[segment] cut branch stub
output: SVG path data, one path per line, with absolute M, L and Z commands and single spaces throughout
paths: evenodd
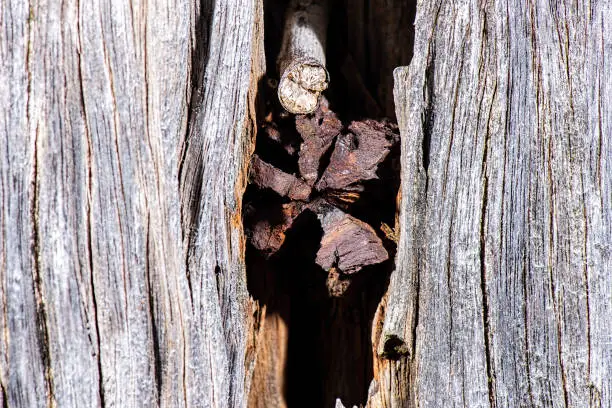
M 327 271 L 334 269 L 344 274 L 350 275 L 360 271 L 363 267 L 380 263 L 388 259 L 388 254 L 384 247 L 382 242 L 372 227 L 366 223 L 328 204 L 323 203 L 313 205 L 321 224 L 323 231 L 320 247 L 316 257 L 316 263 Z
M 280 79 L 278 89 L 278 97 L 283 107 L 288 111 L 295 114 L 305 114 L 313 112 L 317 107 L 320 94 L 328 87 L 329 75 L 325 67 L 325 40 L 327 28 L 328 16 L 327 0 L 292 0 L 287 11 L 282 47 L 277 61 L 280 74 Z

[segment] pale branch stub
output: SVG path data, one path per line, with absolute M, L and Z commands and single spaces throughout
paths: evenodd
M 280 77 L 278 88 L 278 97 L 283 107 L 288 111 L 295 114 L 305 114 L 313 112 L 317 108 L 321 92 L 328 88 L 329 74 L 325 66 L 325 42 L 328 20 L 328 5 L 326 0 L 292 0 L 288 8 L 281 50 L 277 61 Z

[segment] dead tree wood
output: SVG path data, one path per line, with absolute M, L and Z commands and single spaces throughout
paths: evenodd
M 283 405 L 283 362 L 288 331 L 282 322 L 249 296 L 246 285 L 241 201 L 257 124 L 255 102 L 263 70 L 262 2 L 257 0 L 144 2 L 119 0 L 25 2 L 6 0 L 0 6 L 0 395 L 1 407 L 142 407 L 245 407 L 265 391 L 263 406 Z M 344 69 L 371 112 L 393 113 L 391 68 L 409 62 L 411 31 L 415 31 L 414 57 L 409 67 L 395 70 L 395 106 L 402 136 L 402 183 L 398 219 L 398 251 L 389 289 L 371 322 L 375 373 L 368 394 L 369 407 L 463 406 L 478 407 L 612 407 L 612 204 L 612 77 L 612 11 L 608 3 L 557 1 L 550 7 L 539 2 L 420 2 L 414 27 L 405 1 L 345 1 L 350 59 Z M 300 35 L 288 35 L 282 62 L 306 58 L 304 73 L 281 67 L 300 98 L 297 105 L 311 108 L 329 80 L 324 60 L 326 16 L 308 20 L 312 50 L 299 44 Z M 315 154 L 299 166 L 306 183 L 313 186 L 314 168 L 332 137 L 328 135 Z M 334 341 L 363 341 L 348 316 L 340 331 L 322 330 Z M 357 355 L 348 346 L 345 353 L 325 360 L 331 370 Z M 358 387 L 357 372 L 336 379 L 343 386 Z
M 262 3 L 258 1 L 244 0 L 220 2 L 161 2 L 97 1 L 29 2 L 7 0 L 0 7 L 0 287 L 0 407 L 99 407 L 186 406 L 246 407 L 253 357 L 248 333 L 253 320 L 245 280 L 240 203 L 254 134 L 254 99 L 263 65 Z
M 612 46 L 612 10 L 604 2 L 590 5 L 561 0 L 552 9 L 541 5 L 492 1 L 482 7 L 473 3 L 419 2 L 414 53 L 411 65 L 395 70 L 395 101 L 402 139 L 402 181 L 399 219 L 400 235 L 395 269 L 392 276 L 377 348 L 381 356 L 371 388 L 368 406 L 573 407 L 612 407 L 612 273 L 612 165 L 612 115 L 608 101 L 612 99 L 612 60 L 605 50 Z
M 299 114 L 312 113 L 318 106 L 320 93 L 328 88 L 329 75 L 325 66 L 325 48 L 328 19 L 328 5 L 327 0 L 291 0 L 287 12 L 282 47 L 278 59 L 278 66 L 280 77 L 278 88 L 278 97 L 283 107 L 292 113 Z

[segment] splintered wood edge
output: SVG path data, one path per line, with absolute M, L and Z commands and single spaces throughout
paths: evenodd
M 329 80 L 329 74 L 324 65 L 312 58 L 297 58 L 289 64 L 282 74 L 278 89 L 278 96 L 282 106 L 288 111 L 294 114 L 306 114 L 314 112 L 318 106 L 321 92 L 328 88 Z

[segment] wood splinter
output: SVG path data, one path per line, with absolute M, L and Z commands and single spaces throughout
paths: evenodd
M 328 13 L 327 0 L 292 0 L 287 11 L 281 51 L 277 60 L 280 76 L 278 88 L 278 97 L 283 107 L 288 111 L 295 114 L 305 114 L 312 113 L 317 107 L 321 92 L 328 88 L 329 74 L 325 67 L 325 43 L 328 19 Z

